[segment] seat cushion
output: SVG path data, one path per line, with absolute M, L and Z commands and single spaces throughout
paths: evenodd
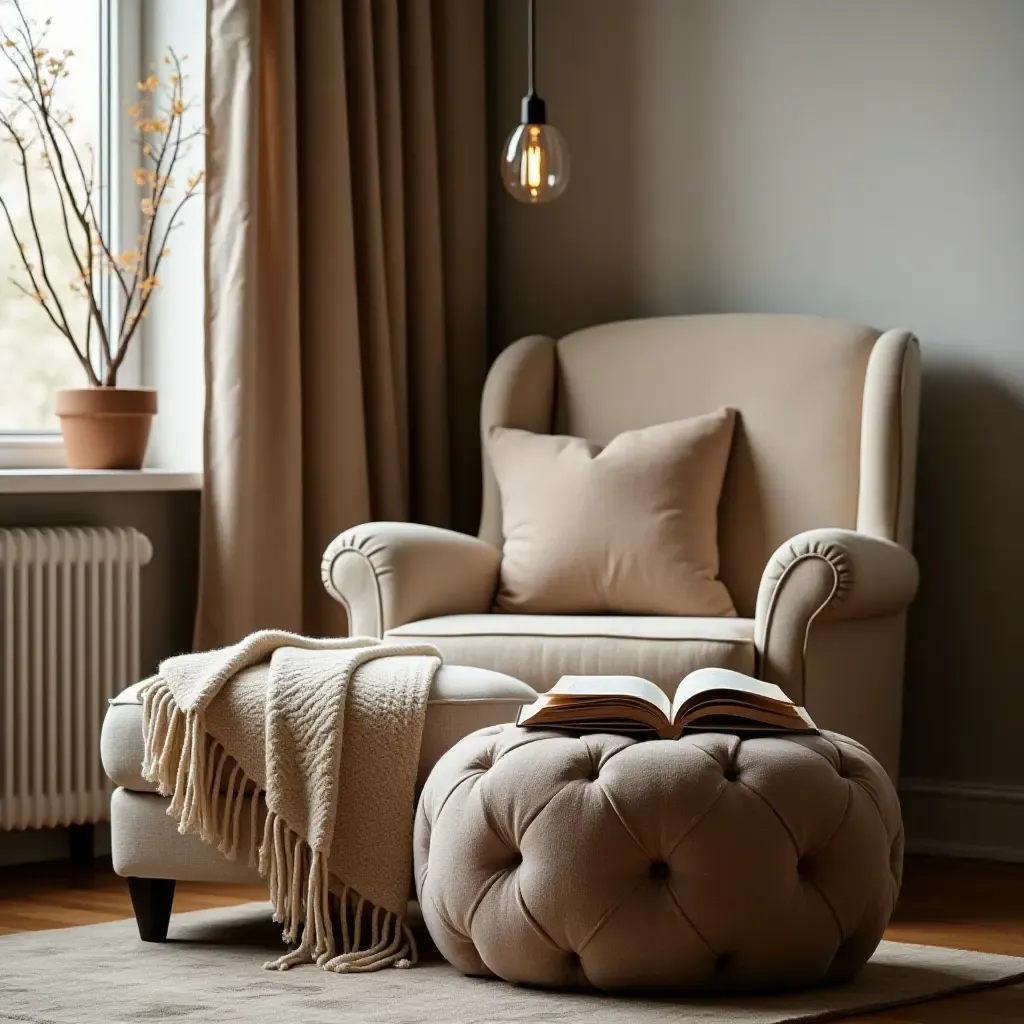
M 482 727 L 514 721 L 520 707 L 533 701 L 537 695 L 533 689 L 520 681 L 502 673 L 446 663 L 436 674 L 429 698 L 420 755 L 417 784 L 421 787 L 432 766 L 458 740 Z M 135 792 L 156 792 L 156 786 L 141 776 L 143 751 L 141 690 L 143 682 L 127 688 L 111 701 L 104 721 L 101 738 L 101 755 L 105 772 L 116 785 Z M 224 771 L 225 786 L 230 773 Z
M 385 637 L 405 642 L 414 639 L 436 644 L 448 661 L 506 672 L 541 692 L 550 688 L 563 673 L 631 674 L 647 678 L 671 695 L 682 678 L 695 669 L 714 665 L 753 675 L 755 668 L 754 628 L 752 619 L 728 618 L 629 616 L 572 616 L 474 614 L 437 617 L 410 623 L 390 630 Z

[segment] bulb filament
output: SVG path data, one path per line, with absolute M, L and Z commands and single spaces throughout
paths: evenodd
M 540 130 L 535 124 L 529 127 L 530 140 L 524 155 L 521 167 L 521 178 L 522 184 L 528 187 L 532 196 L 536 197 L 542 182 L 542 165 L 543 159 L 542 148 L 540 144 Z

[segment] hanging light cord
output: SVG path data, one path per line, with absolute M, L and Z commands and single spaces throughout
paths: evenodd
M 529 94 L 535 94 L 535 53 L 536 39 L 535 24 L 536 20 L 535 15 L 535 0 L 529 0 L 528 7 L 528 76 Z

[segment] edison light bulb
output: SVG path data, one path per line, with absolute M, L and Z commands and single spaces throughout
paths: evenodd
M 516 199 L 524 203 L 537 204 L 551 201 L 562 194 L 569 183 L 570 167 L 568 148 L 560 132 L 551 125 L 542 122 L 520 124 L 508 138 L 503 154 L 502 165 L 502 179 L 508 192 Z

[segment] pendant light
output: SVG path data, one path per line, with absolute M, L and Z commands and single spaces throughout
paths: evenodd
M 547 123 L 545 102 L 535 91 L 536 34 L 535 29 L 535 0 L 528 0 L 528 91 L 522 101 L 520 125 L 511 133 L 506 142 L 502 157 L 502 180 L 508 192 L 517 200 L 526 204 L 538 204 L 548 202 L 559 197 L 568 185 L 570 173 L 569 153 L 564 138 L 555 127 Z

